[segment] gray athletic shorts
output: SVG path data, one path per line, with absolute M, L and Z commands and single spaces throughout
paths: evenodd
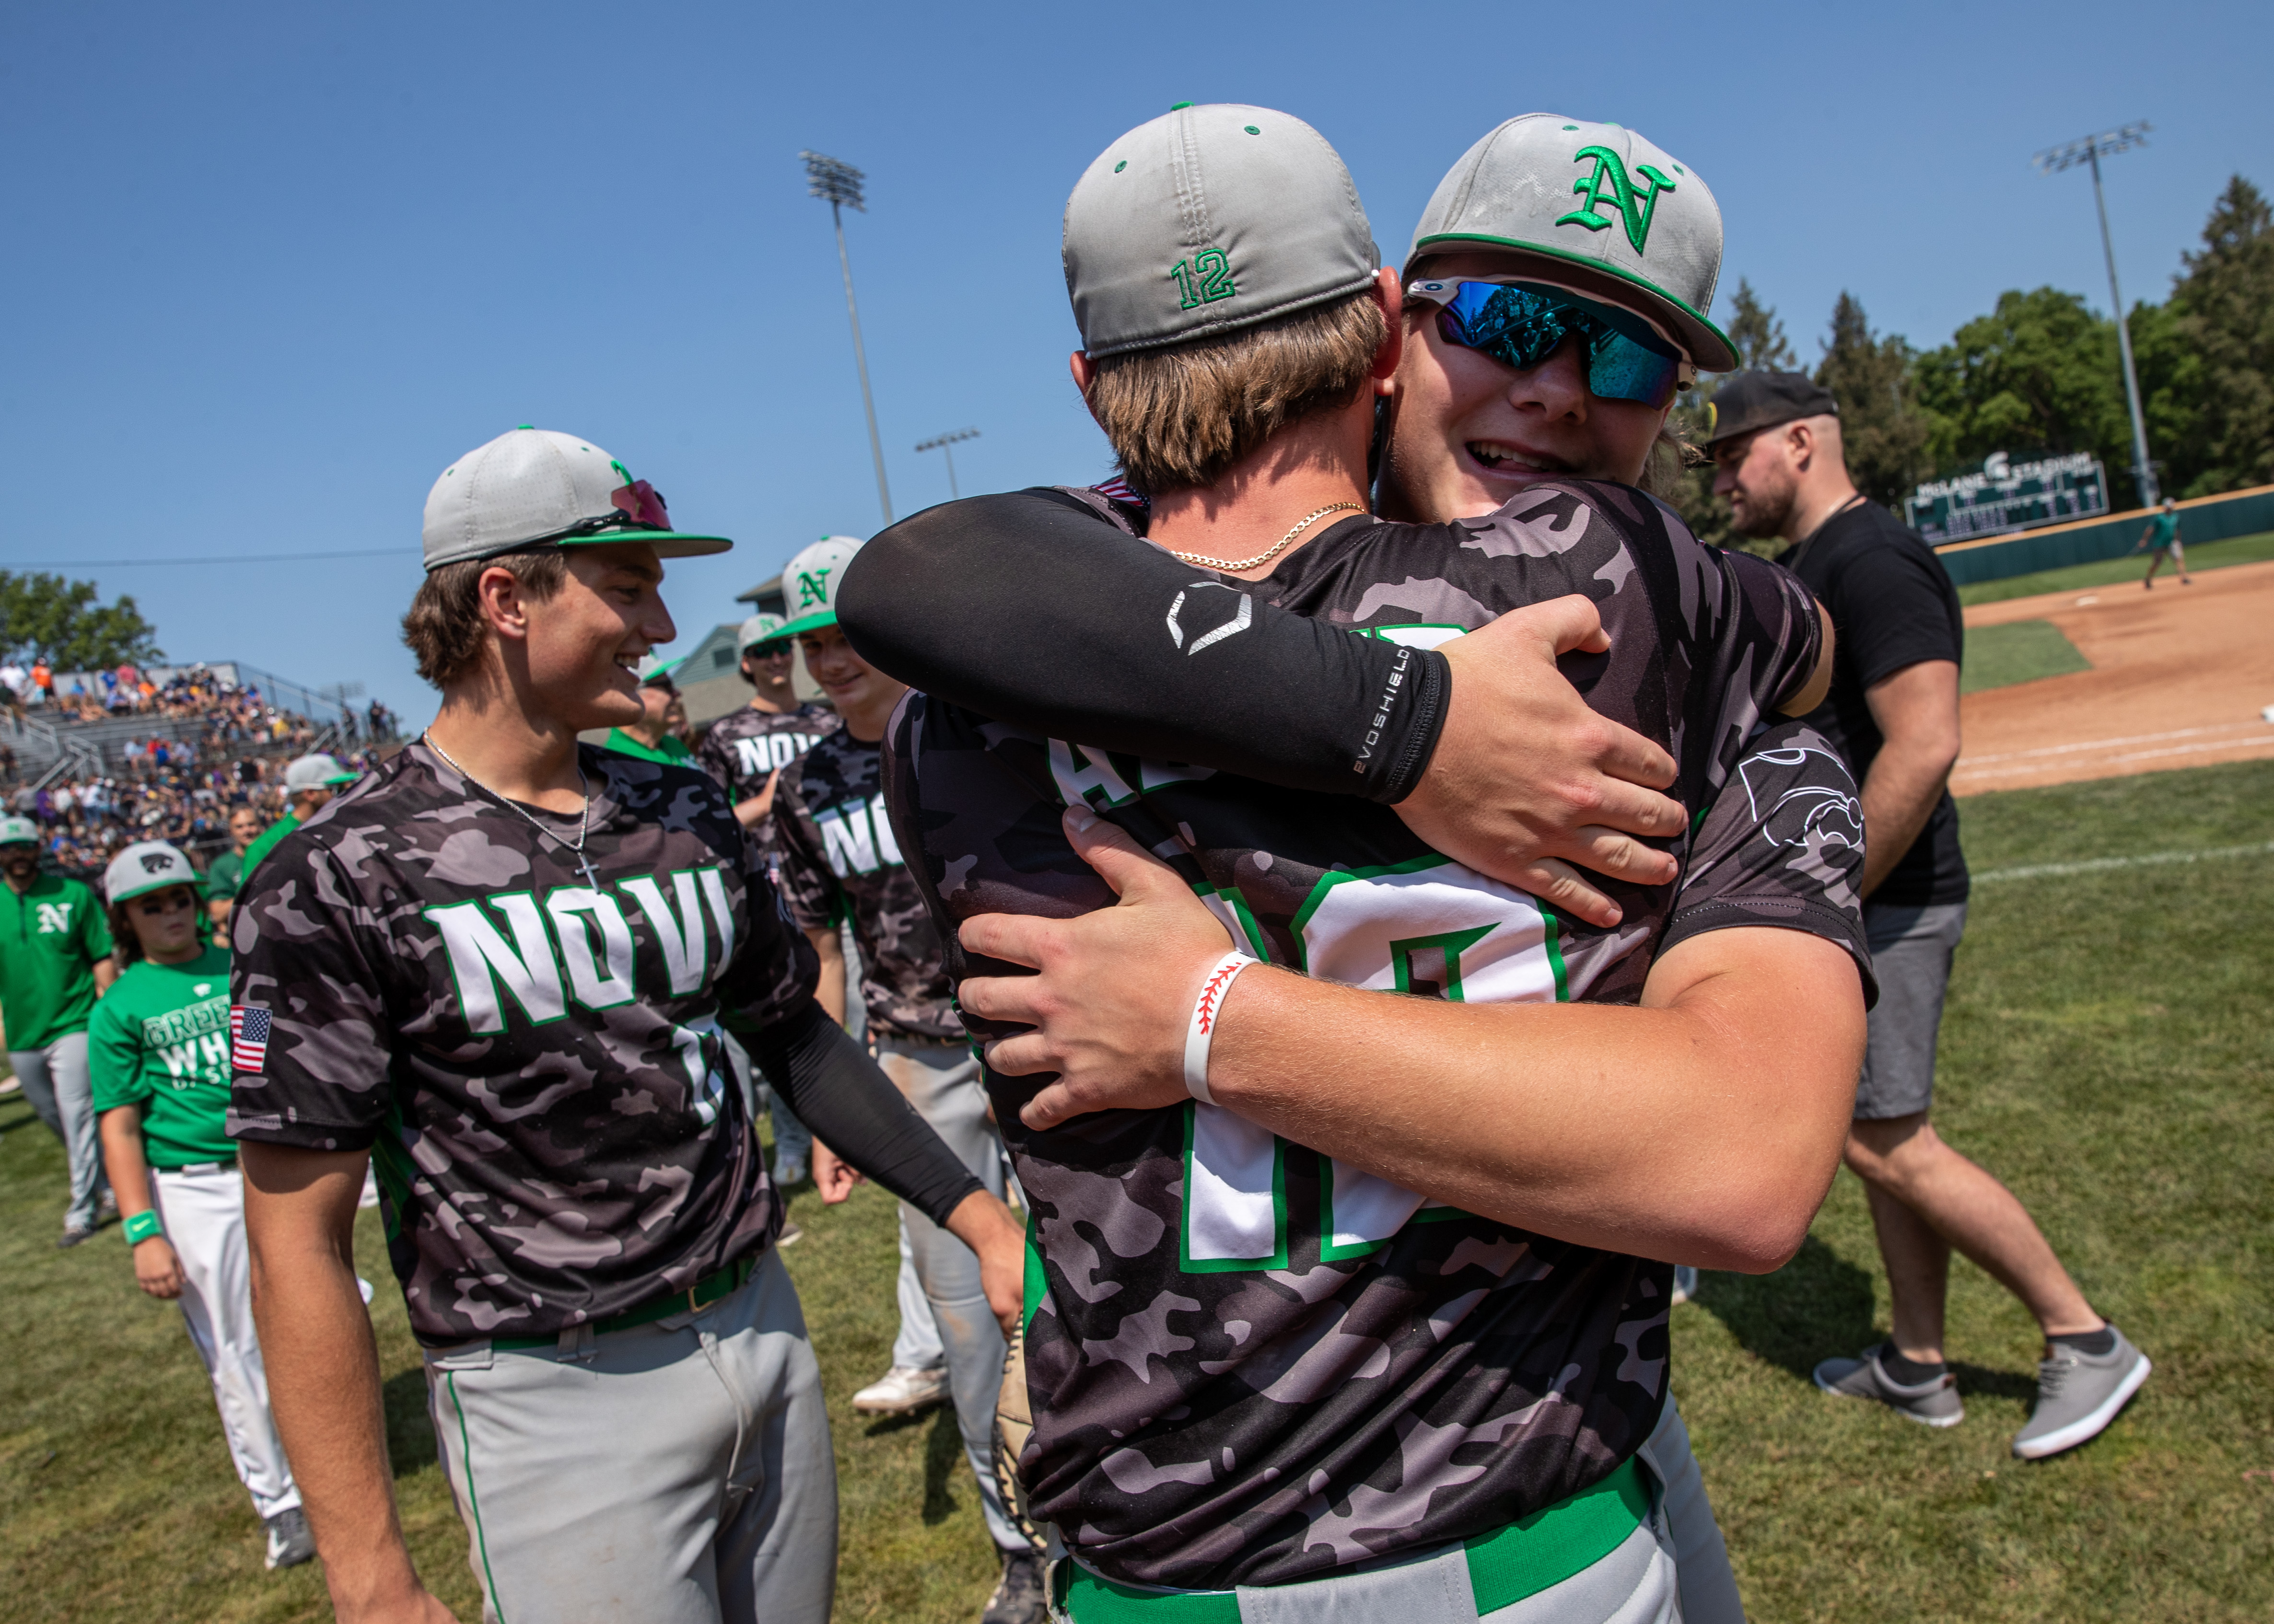
M 1927 1112 L 1931 1104 L 1938 1033 L 1955 947 L 1962 935 L 1967 903 L 1923 906 L 1864 905 L 1864 921 L 1879 996 L 1870 1014 L 1866 1053 L 1858 1084 L 1854 1115 L 1858 1120 L 1880 1120 Z

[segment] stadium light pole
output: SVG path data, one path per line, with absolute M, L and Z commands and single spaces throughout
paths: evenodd
M 915 448 L 919 454 L 936 448 L 942 450 L 946 462 L 952 500 L 960 499 L 953 462 L 953 444 L 979 437 L 980 432 L 975 428 L 966 428 L 939 435 L 917 444 Z
M 2146 507 L 2154 508 L 2159 500 L 2159 486 L 2148 455 L 2142 410 L 2128 333 L 2128 320 L 2121 297 L 2102 187 L 2100 158 L 2145 145 L 2151 125 L 2143 119 L 2035 154 L 2032 162 L 2042 174 L 2051 176 L 2083 163 L 2090 166 L 2115 314 L 2132 430 L 2135 481 Z
M 865 213 L 862 192 L 863 172 L 844 162 L 808 150 L 799 154 L 807 168 L 809 195 L 827 200 L 831 204 L 867 422 L 885 523 L 889 527 L 894 521 L 867 368 L 840 212 L 846 205 Z

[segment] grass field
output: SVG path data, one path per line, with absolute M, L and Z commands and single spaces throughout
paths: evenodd
M 1949 1342 L 1969 1412 L 1964 1426 L 1936 1432 L 1812 1389 L 1810 1365 L 1883 1335 L 1887 1304 L 1859 1187 L 1843 1173 L 1799 1257 L 1770 1277 L 1706 1276 L 1700 1301 L 1675 1312 L 1676 1384 L 1756 1620 L 2264 1620 L 2274 1608 L 2274 858 L 2255 857 L 2000 883 L 1999 870 L 2039 862 L 2238 845 L 2274 836 L 2274 762 L 1975 797 L 1962 809 L 1978 888 L 1944 1033 L 1939 1124 L 2020 1192 L 2092 1298 L 2156 1358 L 2157 1376 L 2108 1434 L 2074 1455 L 2026 1467 L 2007 1451 L 2031 1396 L 2037 1343 L 2021 1311 L 1968 1264 L 1954 1266 Z M 328 1617 L 314 1568 L 265 1575 L 252 1515 L 230 1471 L 203 1378 L 173 1312 L 139 1297 L 115 1232 L 68 1253 L 51 1249 L 62 1207 L 60 1150 L 18 1101 L 0 1101 L 0 1254 L 11 1307 L 0 1331 L 0 1503 L 5 1520 L 4 1616 L 13 1620 L 297 1620 Z M 787 1255 L 803 1294 L 832 1402 L 845 1512 L 840 1619 L 967 1624 L 992 1580 L 973 1492 L 946 1416 L 880 1425 L 851 1416 L 849 1393 L 882 1370 L 892 1329 L 891 1203 L 870 1189 L 839 1210 L 796 1202 L 807 1237 Z M 382 1277 L 376 1310 L 399 1492 L 427 1581 L 471 1620 L 476 1594 L 424 1417 L 422 1382 L 398 1297 Z M 367 1274 L 384 1270 L 373 1214 L 358 1231 Z
M 1966 629 L 1960 693 L 1969 694 L 2090 669 L 2090 664 L 2059 629 L 2050 620 L 2036 620 Z
M 1958 587 L 1962 605 L 1971 605 L 2053 592 L 2081 591 L 2117 584 L 2136 585 L 2146 571 L 2147 554 L 2135 553 L 2112 560 Z M 2190 573 L 2274 559 L 2274 530 L 2185 548 Z M 2172 574 L 2167 563 L 2162 574 L 2166 579 Z

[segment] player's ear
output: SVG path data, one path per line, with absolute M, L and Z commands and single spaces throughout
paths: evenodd
M 518 641 L 527 638 L 529 604 L 517 576 L 501 565 L 484 569 L 476 585 L 477 601 L 484 621 L 502 638 Z

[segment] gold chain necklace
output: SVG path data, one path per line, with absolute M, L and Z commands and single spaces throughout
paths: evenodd
M 1308 527 L 1328 514 L 1344 509 L 1365 512 L 1363 504 L 1352 501 L 1341 501 L 1321 508 L 1298 522 L 1270 548 L 1246 560 L 1230 561 L 1168 549 L 1173 557 L 1190 565 L 1226 573 L 1237 573 L 1258 568 L 1272 560 L 1289 545 Z

